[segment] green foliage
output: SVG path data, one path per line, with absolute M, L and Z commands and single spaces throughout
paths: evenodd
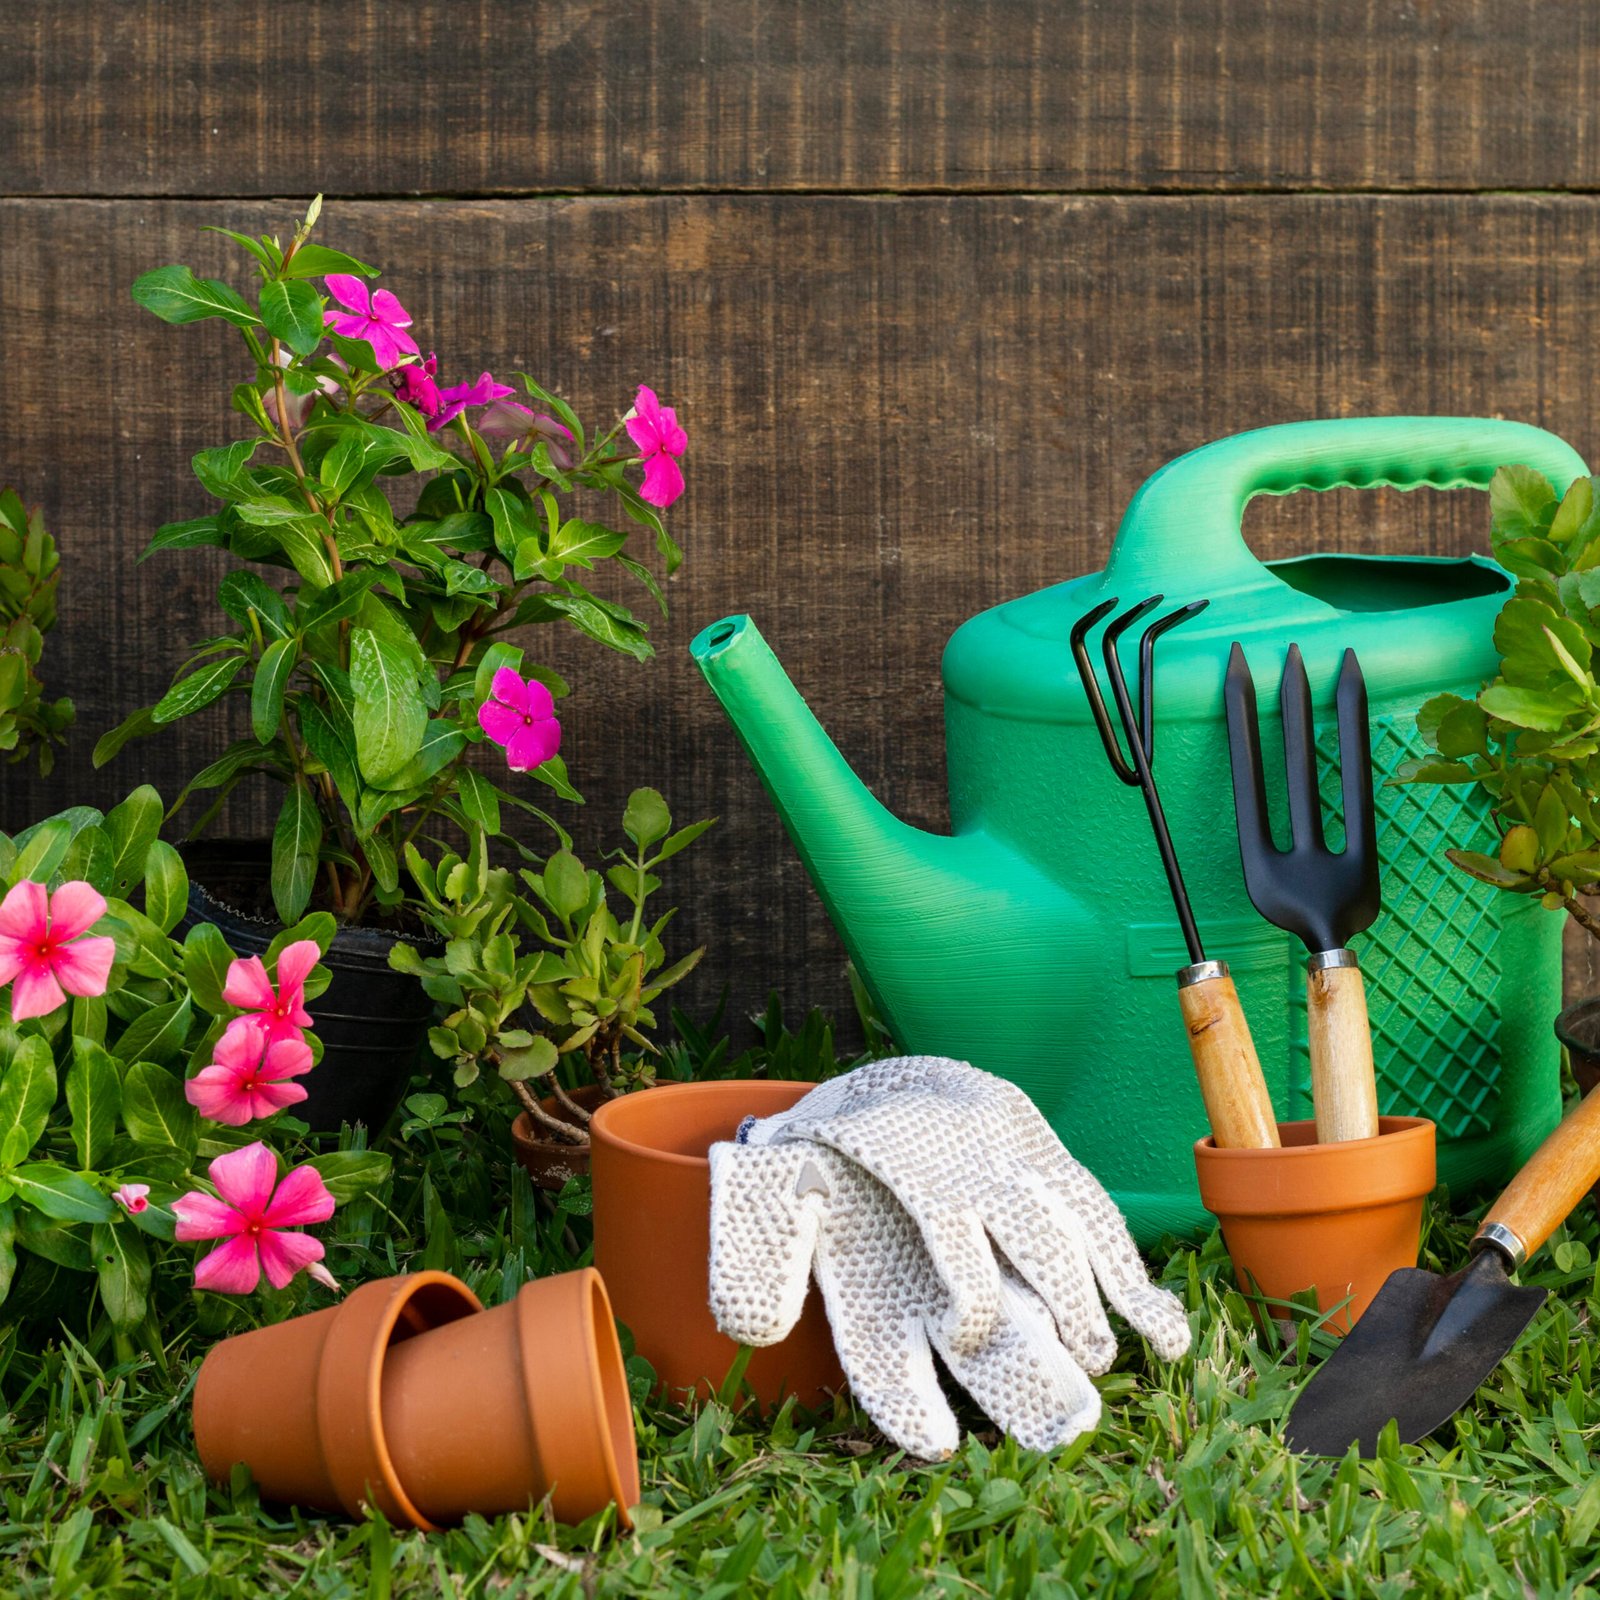
M 47 703 L 38 672 L 45 634 L 55 625 L 58 554 L 37 510 L 29 513 L 13 489 L 0 489 L 0 750 L 13 762 L 34 754 L 41 775 L 47 775 L 53 767 L 54 749 L 74 720 L 73 703 L 66 697 Z
M 604 646 L 641 660 L 651 656 L 647 624 L 621 603 L 586 586 L 601 566 L 643 586 L 665 614 L 659 578 L 625 548 L 642 527 L 668 575 L 682 553 L 624 475 L 637 461 L 620 423 L 593 440 L 566 404 L 523 376 L 524 406 L 498 454 L 465 412 L 435 433 L 405 395 L 414 359 L 380 372 L 371 344 L 325 331 L 326 300 L 313 280 L 340 271 L 371 280 L 377 269 L 309 240 L 321 206 L 316 202 L 288 242 L 221 230 L 251 257 L 260 280 L 255 299 L 175 264 L 148 272 L 132 286 L 134 300 L 170 324 L 216 319 L 237 329 L 249 369 L 231 396 L 251 435 L 197 453 L 193 471 L 220 509 L 158 530 L 145 555 L 217 546 L 238 564 L 222 579 L 218 601 L 233 630 L 198 644 L 159 702 L 102 736 L 95 763 L 111 760 L 127 743 L 233 695 L 248 702 L 250 733 L 194 778 L 179 799 L 207 790 L 214 814 L 237 783 L 264 777 L 286 787 L 273 838 L 272 890 L 279 918 L 292 923 L 325 886 L 330 908 L 349 920 L 400 900 L 403 849 L 427 824 L 462 820 L 498 833 L 501 803 L 529 807 L 468 764 L 485 736 L 476 717 L 497 666 L 567 689 L 557 675 L 527 662 L 507 635 L 561 621 Z M 579 799 L 558 756 L 532 774 L 565 799 Z M 620 529 L 592 519 L 594 506 L 620 512 Z
M 1600 689 L 1595 676 L 1595 653 L 1600 644 L 1600 510 L 1593 479 L 1577 479 L 1562 498 L 1540 473 L 1520 465 L 1498 469 L 1490 486 L 1493 554 L 1518 580 L 1496 621 L 1494 639 L 1502 660 L 1499 674 L 1471 700 L 1452 694 L 1435 695 L 1418 711 L 1418 728 L 1436 754 L 1403 765 L 1393 782 L 1476 785 L 1488 793 L 1500 842 L 1496 855 L 1458 848 L 1446 854 L 1469 875 L 1507 891 L 1537 898 L 1546 908 L 1566 911 L 1599 938 L 1600 920 L 1585 902 L 1600 883 Z
M 92 932 L 115 940 L 117 954 L 104 996 L 78 999 L 44 1016 L 15 1022 L 0 991 L 0 1328 L 34 1313 L 27 1285 L 65 1273 L 81 1281 L 60 1293 L 95 1310 L 85 1328 L 108 1328 L 125 1355 L 133 1334 L 160 1347 L 151 1297 L 161 1269 L 187 1286 L 193 1247 L 172 1245 L 174 1198 L 203 1185 L 202 1166 L 220 1151 L 264 1137 L 290 1165 L 303 1157 L 298 1125 L 283 1115 L 245 1130 L 205 1125 L 184 1094 L 184 1079 L 205 1065 L 234 1010 L 221 996 L 232 952 L 214 925 L 196 925 L 181 944 L 173 935 L 187 904 L 188 882 L 180 855 L 158 835 L 164 807 L 149 787 L 138 789 L 109 814 L 77 807 L 10 838 L 0 833 L 0 884 L 7 888 L 27 877 L 53 888 L 68 880 L 85 880 L 107 898 L 107 912 Z M 328 1152 L 312 1156 L 340 1204 L 368 1191 L 387 1176 L 389 1158 L 370 1153 Z M 149 1209 L 135 1216 L 114 1202 L 113 1193 L 128 1182 L 148 1185 Z M 291 936 L 314 938 L 325 951 L 335 928 L 325 913 L 289 931 Z M 328 975 L 318 966 L 306 987 L 313 994 Z
M 627 801 L 622 827 L 628 843 L 607 853 L 607 870 L 588 869 L 566 845 L 520 872 L 520 886 L 507 871 L 487 867 L 487 831 L 478 823 L 468 859 L 449 854 L 431 864 L 409 845 L 406 860 L 435 930 L 447 941 L 444 956 L 423 959 L 407 944 L 392 948 L 390 965 L 418 975 L 447 1012 L 429 1036 L 435 1054 L 452 1063 L 455 1086 L 465 1091 L 487 1076 L 502 1081 L 536 1120 L 547 1121 L 538 1098 L 569 1089 L 579 1076 L 609 1095 L 653 1082 L 655 1001 L 696 966 L 704 950 L 695 950 L 670 963 L 661 937 L 675 912 L 647 916 L 646 905 L 662 884 L 655 870 L 713 825 L 703 820 L 673 832 L 670 810 L 659 792 L 639 788 Z M 582 1110 L 571 1109 L 573 1121 L 547 1131 L 576 1143 L 585 1142 Z

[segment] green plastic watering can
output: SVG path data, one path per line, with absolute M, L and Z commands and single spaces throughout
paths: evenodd
M 1138 794 L 1112 779 L 1067 644 L 1072 623 L 1102 598 L 1210 599 L 1210 609 L 1163 640 L 1154 668 L 1157 777 L 1207 953 L 1231 964 L 1279 1118 L 1310 1117 L 1303 967 L 1287 937 L 1255 915 L 1244 888 L 1235 833 L 1221 685 L 1230 643 L 1244 642 L 1263 707 L 1272 707 L 1288 644 L 1299 643 L 1314 688 L 1330 817 L 1339 811 L 1331 698 L 1343 649 L 1358 651 L 1370 696 L 1384 912 L 1356 943 L 1367 982 L 1382 1111 L 1436 1121 L 1440 1180 L 1458 1189 L 1508 1175 L 1559 1117 L 1558 1048 L 1550 1026 L 1560 1004 L 1560 917 L 1461 875 L 1442 858 L 1447 846 L 1483 848 L 1490 831 L 1482 798 L 1457 787 L 1381 787 L 1382 778 L 1420 750 L 1414 712 L 1443 689 L 1470 695 L 1497 670 L 1492 623 L 1514 581 L 1492 560 L 1314 555 L 1263 564 L 1244 543 L 1240 517 L 1252 496 L 1344 487 L 1485 487 L 1500 464 L 1535 466 L 1563 489 L 1588 468 L 1562 440 L 1529 425 L 1489 419 L 1376 418 L 1299 422 L 1227 437 L 1170 462 L 1142 485 L 1124 516 L 1106 569 L 1001 605 L 969 620 L 952 637 L 943 657 L 952 835 L 930 835 L 893 818 L 850 771 L 747 616 L 726 617 L 698 634 L 690 649 L 745 745 L 882 1016 L 902 1050 L 962 1057 L 1025 1088 L 1073 1152 L 1112 1190 L 1141 1243 L 1204 1226 L 1190 1147 L 1207 1128 L 1172 981 L 1187 957 Z

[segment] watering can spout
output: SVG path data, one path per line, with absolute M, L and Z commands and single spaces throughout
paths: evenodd
M 711 624 L 690 643 L 691 653 L 732 722 L 883 1018 L 900 1045 L 960 1054 L 966 1042 L 931 1020 L 964 988 L 972 990 L 971 1018 L 984 1017 L 984 986 L 992 977 L 996 951 L 978 946 L 973 929 L 988 929 L 991 943 L 1048 936 L 1049 925 L 1077 910 L 1062 890 L 981 829 L 945 836 L 927 833 L 894 817 L 854 774 L 793 685 L 752 620 L 739 614 Z

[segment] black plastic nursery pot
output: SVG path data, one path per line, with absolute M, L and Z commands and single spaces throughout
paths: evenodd
M 337 1132 L 344 1123 L 361 1123 L 375 1132 L 393 1115 L 423 1057 L 435 1007 L 416 977 L 389 968 L 388 952 L 401 936 L 388 929 L 341 926 L 322 962 L 332 974 L 327 991 L 307 1005 L 324 1052 L 318 1067 L 299 1080 L 308 1096 L 291 1111 L 317 1132 Z M 182 850 L 190 878 L 189 906 L 178 931 L 180 936 L 198 922 L 212 922 L 237 956 L 264 955 L 280 924 L 236 907 L 231 901 L 249 902 L 250 893 L 269 881 L 270 847 L 265 842 L 216 840 L 190 843 Z M 443 945 L 412 936 L 404 939 L 425 954 L 439 954 Z

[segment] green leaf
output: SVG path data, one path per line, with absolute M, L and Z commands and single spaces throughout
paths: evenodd
M 594 562 L 617 554 L 627 542 L 627 534 L 573 517 L 561 525 L 550 545 L 549 557 L 590 569 Z
M 1556 507 L 1555 491 L 1548 479 L 1533 468 L 1522 465 L 1508 465 L 1498 468 L 1491 481 L 1489 491 L 1495 539 L 1514 539 L 1530 536 L 1543 536 L 1548 532 Z
M 151 717 L 156 724 L 164 724 L 180 719 L 216 701 L 230 686 L 244 665 L 245 656 L 230 654 L 207 662 L 194 672 L 174 683 L 152 710 Z
M 213 515 L 164 525 L 158 529 L 137 559 L 136 565 L 152 555 L 165 550 L 186 550 L 206 546 L 226 546 L 226 540 L 219 519 Z
M 550 609 L 564 615 L 585 634 L 612 649 L 641 661 L 650 659 L 655 653 L 646 637 L 643 625 L 623 608 L 601 602 L 588 595 L 555 592 L 539 595 L 537 599 Z
M 669 614 L 668 604 L 661 586 L 653 574 L 644 564 L 625 554 L 619 553 L 615 558 L 618 563 L 644 586 L 655 601 L 662 616 L 666 618 Z
M 546 864 L 543 875 L 544 894 L 548 904 L 560 917 L 569 918 L 585 906 L 589 897 L 588 875 L 581 863 L 570 851 L 560 850 L 551 855 Z
M 283 266 L 282 276 L 293 279 L 336 274 L 349 274 L 370 279 L 380 276 L 379 270 L 343 252 L 308 242 L 301 245 Z
M 392 1166 L 391 1157 L 372 1151 L 345 1150 L 326 1152 L 312 1157 L 308 1164 L 316 1169 L 338 1205 L 342 1205 L 381 1186 L 389 1177 Z
M 171 933 L 188 908 L 189 879 L 181 857 L 172 845 L 158 839 L 148 849 L 144 869 L 146 915 L 164 933 Z
M 355 761 L 354 730 L 337 705 L 333 704 L 326 708 L 303 697 L 299 704 L 299 715 L 302 735 L 313 757 L 326 768 L 345 807 L 354 815 L 360 803 L 361 789 Z
M 672 857 L 692 843 L 716 823 L 716 818 L 702 820 L 686 826 L 666 839 L 657 855 L 653 859 L 650 865 L 656 865 Z
M 289 637 L 293 630 L 288 609 L 281 595 L 270 587 L 258 574 L 245 570 L 228 573 L 219 586 L 218 601 L 225 613 L 242 626 L 249 627 L 254 613 L 268 638 L 279 639 Z
M 82 830 L 73 841 L 62 863 L 61 872 L 64 881 L 78 880 L 87 881 L 98 893 L 107 894 L 114 888 L 113 875 L 114 858 L 110 841 L 101 826 L 91 826 Z
M 244 469 L 262 442 L 261 438 L 244 438 L 225 446 L 209 447 L 192 456 L 192 467 L 198 479 L 207 490 L 218 498 L 229 499 L 256 492 L 253 482 L 243 476 Z
M 71 1132 L 80 1167 L 87 1170 L 99 1167 L 115 1137 L 121 1112 L 122 1092 L 121 1076 L 113 1059 L 102 1046 L 87 1038 L 75 1037 L 73 1041 L 73 1058 L 66 1075 L 65 1094 L 71 1121 Z
M 107 764 L 133 739 L 146 736 L 155 731 L 157 726 L 149 707 L 135 711 L 121 723 L 101 736 L 94 746 L 91 763 L 97 769 Z
M 219 929 L 211 923 L 198 923 L 189 929 L 184 945 L 183 958 L 184 975 L 195 1003 L 204 1011 L 213 1016 L 221 1015 L 231 1009 L 222 997 L 229 967 L 235 958 Z
M 1570 824 L 1567 808 L 1553 785 L 1547 784 L 1541 794 L 1535 810 L 1534 826 L 1537 833 L 1540 859 L 1546 861 L 1562 851 Z
M 671 816 L 665 800 L 658 791 L 650 788 L 639 788 L 631 793 L 624 812 L 623 827 L 628 837 L 641 847 L 647 847 L 666 837 L 671 827 Z
M 130 1023 L 114 1047 L 114 1054 L 123 1062 L 167 1063 L 180 1055 L 186 1042 L 192 1017 L 192 1000 L 187 992 L 177 1000 L 153 1007 Z
M 258 318 L 243 298 L 228 285 L 216 280 L 197 278 L 187 266 L 168 265 L 143 274 L 131 286 L 131 295 L 136 302 L 162 320 L 172 324 L 185 324 L 220 316 L 241 329 L 258 325 Z
M 54 1163 L 38 1162 L 23 1165 L 8 1172 L 6 1176 L 20 1199 L 54 1220 L 65 1222 L 104 1222 L 114 1215 L 116 1209 L 110 1199 L 79 1176 Z
M 30 1035 L 20 1042 L 0 1079 L 0 1166 L 9 1168 L 22 1161 L 32 1149 L 43 1133 L 56 1098 L 57 1082 L 54 1059 L 48 1041 L 37 1035 Z
M 251 710 L 252 728 L 258 741 L 263 745 L 270 744 L 277 734 L 283 713 L 285 687 L 294 670 L 298 657 L 298 641 L 292 637 L 273 641 L 262 654 L 251 686 Z
M 515 1082 L 547 1074 L 555 1070 L 559 1058 L 555 1045 L 545 1035 L 536 1035 L 527 1047 L 507 1050 L 503 1054 L 498 1067 L 499 1076 L 506 1081 Z
M 275 976 L 277 959 L 283 950 L 292 943 L 308 940 L 316 944 L 322 955 L 326 955 L 338 931 L 338 923 L 331 913 L 324 911 L 314 911 L 280 931 L 269 944 L 263 961 Z
M 1525 689 L 1498 682 L 1481 691 L 1478 701 L 1483 710 L 1496 719 L 1518 726 L 1539 731 L 1556 732 L 1562 727 L 1573 708 L 1562 698 L 1550 691 Z
M 198 1114 L 185 1098 L 182 1085 L 174 1075 L 147 1061 L 137 1061 L 128 1071 L 123 1084 L 123 1120 L 129 1134 L 138 1144 L 157 1150 L 171 1150 L 193 1155 L 198 1135 Z
M 27 879 L 47 884 L 66 857 L 73 841 L 73 831 L 70 821 L 64 818 L 53 818 L 31 829 L 25 841 L 19 836 L 17 852 L 12 866 L 11 875 L 13 884 Z
M 458 725 L 451 720 L 439 718 L 428 721 L 417 752 L 398 773 L 384 780 L 374 780 L 374 787 L 396 791 L 420 788 L 457 756 L 465 746 L 467 740 Z
M 139 880 L 148 856 L 150 845 L 158 838 L 163 818 L 163 807 L 158 792 L 147 784 L 136 789 L 106 816 L 103 828 L 113 847 L 113 878 L 118 894 L 124 897 Z
M 1570 542 L 1585 526 L 1594 509 L 1594 490 L 1592 478 L 1580 477 L 1573 481 L 1561 501 L 1550 526 L 1548 535 L 1552 542 L 1563 544 Z
M 499 670 L 507 668 L 520 673 L 524 655 L 522 648 L 497 640 L 485 650 L 475 669 L 473 699 L 479 704 L 491 697 L 493 675 Z
M 404 455 L 399 435 L 389 434 L 389 438 L 378 438 L 367 432 L 347 431 L 324 456 L 318 468 L 319 479 L 333 497 L 340 497 L 364 479 L 369 481 L 375 472 Z M 389 430 L 374 430 L 385 433 Z
M 275 909 L 281 921 L 291 923 L 301 916 L 309 902 L 319 858 L 323 829 L 321 816 L 305 784 L 297 779 L 287 790 L 273 834 L 270 880 Z
M 500 808 L 494 788 L 480 773 L 464 765 L 457 776 L 459 798 L 463 809 L 471 820 L 491 836 L 499 835 L 501 826 Z
M 0 1303 L 3 1303 L 9 1292 L 16 1268 L 16 1253 L 15 1249 L 17 1226 L 16 1210 L 12 1201 L 0 1202 Z
M 378 782 L 397 774 L 418 752 L 428 720 L 426 707 L 419 692 L 415 667 L 398 648 L 366 627 L 352 630 L 351 682 L 355 698 L 354 728 L 360 773 L 369 781 Z
M 272 280 L 263 285 L 259 298 L 261 319 L 268 332 L 301 357 L 312 353 L 323 340 L 323 303 L 314 286 L 300 278 L 288 281 Z
M 520 544 L 530 537 L 537 540 L 537 529 L 528 521 L 525 502 L 505 489 L 494 487 L 485 494 L 485 506 L 493 522 L 495 547 L 507 562 L 515 561 Z
M 145 1240 L 133 1226 L 102 1221 L 91 1228 L 90 1247 L 96 1270 L 101 1301 L 113 1326 L 122 1329 L 132 1328 L 143 1320 L 146 1314 L 151 1277 L 151 1264 Z

